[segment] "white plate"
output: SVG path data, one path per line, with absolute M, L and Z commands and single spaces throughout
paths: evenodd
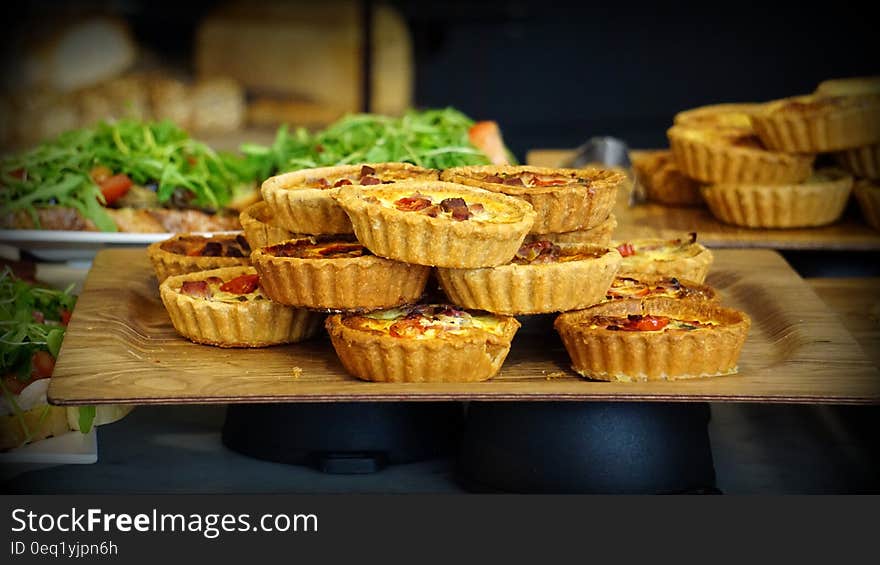
M 135 233 L 101 232 L 54 230 L 0 230 L 0 244 L 5 244 L 30 253 L 40 260 L 51 261 L 90 261 L 100 249 L 110 247 L 143 247 L 155 242 L 167 239 L 175 235 L 171 233 Z M 239 232 L 214 232 L 218 233 L 241 233 Z
M 98 461 L 98 452 L 96 431 L 94 427 L 89 433 L 85 434 L 75 431 L 29 444 L 19 448 L 4 452 L 0 452 L 0 464 L 4 465 L 11 464 L 91 464 Z

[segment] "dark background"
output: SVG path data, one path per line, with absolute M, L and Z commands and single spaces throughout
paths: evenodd
M 639 147 L 665 145 L 665 132 L 675 112 L 692 106 L 729 101 L 761 101 L 813 91 L 817 83 L 827 78 L 880 73 L 877 9 L 866 2 L 825 1 L 817 5 L 805 2 L 652 2 L 609 0 L 602 2 L 558 2 L 542 0 L 496 0 L 484 2 L 392 0 L 408 21 L 415 46 L 416 79 L 415 100 L 420 107 L 454 106 L 477 119 L 495 119 L 501 124 L 506 140 L 521 160 L 530 147 L 572 147 L 594 135 L 616 135 Z M 213 1 L 123 0 L 78 3 L 42 0 L 17 6 L 6 5 L 7 23 L 39 34 L 39 20 L 86 8 L 117 13 L 130 20 L 138 39 L 166 61 L 190 66 L 195 24 L 217 4 Z

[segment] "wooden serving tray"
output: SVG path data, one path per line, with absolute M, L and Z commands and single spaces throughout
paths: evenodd
M 657 236 L 664 237 L 677 237 L 683 232 L 698 232 L 700 243 L 712 247 L 763 248 L 794 250 L 880 250 L 880 233 L 866 224 L 857 210 L 849 210 L 839 222 L 828 226 L 813 228 L 779 229 L 755 229 L 732 226 L 719 221 L 704 207 L 676 207 L 647 202 L 630 207 L 625 196 L 615 206 L 614 213 L 618 221 L 615 238 L 622 239 Z M 527 156 L 528 165 L 557 167 L 573 154 L 571 150 L 531 150 Z
M 719 250 L 708 282 L 720 290 L 725 303 L 745 310 L 753 319 L 752 330 L 741 354 L 739 375 L 700 380 L 652 383 L 603 383 L 584 380 L 570 370 L 568 356 L 552 326 L 553 316 L 528 317 L 514 340 L 512 350 L 499 375 L 484 383 L 391 384 L 361 382 L 345 373 L 326 337 L 293 345 L 254 350 L 231 350 L 193 344 L 175 333 L 158 295 L 157 285 L 144 250 L 116 249 L 101 251 L 94 261 L 66 336 L 49 389 L 50 402 L 59 404 L 133 403 L 138 404 L 422 400 L 611 400 L 872 403 L 880 401 L 880 373 L 867 359 L 855 341 L 812 290 L 775 251 L 763 250 Z

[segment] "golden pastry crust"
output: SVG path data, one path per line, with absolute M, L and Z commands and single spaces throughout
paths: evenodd
M 855 183 L 854 188 L 854 193 L 866 222 L 876 230 L 880 230 L 880 185 L 874 182 L 866 180 L 860 180 Z
M 281 304 L 318 309 L 341 310 L 372 310 L 392 307 L 417 301 L 423 294 L 430 271 L 430 267 L 404 263 L 374 256 L 350 236 L 316 236 L 297 239 L 256 250 L 252 255 L 253 264 L 261 278 L 261 284 L 268 297 Z M 332 249 L 334 245 L 351 251 L 335 255 L 331 254 L 320 257 L 302 255 L 297 247 L 317 245 Z
M 835 155 L 838 162 L 841 166 L 852 173 L 856 176 L 871 179 L 880 179 L 880 143 L 861 147 L 840 152 Z
M 696 242 L 696 234 L 691 234 L 689 238 L 674 240 L 652 239 L 631 240 L 626 242 L 612 242 L 612 246 L 616 247 L 623 257 L 618 274 L 619 277 L 641 278 L 646 277 L 671 277 L 703 283 L 714 258 L 710 250 Z
M 257 202 L 248 207 L 240 213 L 240 221 L 246 238 L 252 250 L 271 245 L 302 236 L 302 234 L 296 234 L 284 228 L 274 225 L 271 210 L 266 202 Z
M 756 132 L 767 147 L 780 151 L 795 153 L 814 153 L 844 150 L 880 142 L 880 93 L 862 95 L 825 97 L 814 95 L 797 96 L 767 103 L 762 110 L 753 116 L 752 122 Z
M 803 183 L 791 185 L 711 185 L 702 188 L 703 195 L 712 214 L 724 223 L 753 228 L 788 228 L 821 226 L 837 221 L 844 212 L 853 184 L 853 178 L 841 169 L 821 169 Z
M 718 293 L 711 286 L 673 277 L 652 277 L 647 276 L 639 278 L 616 277 L 607 292 L 605 297 L 607 301 L 632 300 L 651 300 L 660 298 L 667 299 L 708 301 L 715 302 L 719 300 Z
M 862 77 L 854 77 L 839 79 L 831 79 L 821 82 L 816 89 L 815 94 L 825 96 L 842 96 L 849 95 L 880 94 L 880 76 L 866 76 Z
M 195 234 L 178 234 L 171 238 L 151 244 L 146 250 L 155 272 L 157 279 L 161 284 L 167 277 L 219 268 L 249 265 L 250 261 L 249 257 L 250 249 L 242 234 L 216 234 L 212 236 L 206 236 Z M 189 249 L 193 254 L 200 246 L 210 242 L 215 242 L 220 244 L 224 252 L 228 249 L 235 247 L 241 252 L 241 256 L 219 256 L 187 255 L 184 249 Z
M 253 348 L 301 341 L 313 336 L 319 330 L 323 316 L 318 313 L 282 305 L 267 299 L 236 301 L 214 301 L 181 293 L 184 283 L 205 281 L 211 277 L 217 277 L 227 282 L 243 275 L 257 275 L 253 267 L 230 267 L 170 277 L 160 285 L 160 295 L 176 331 L 193 342 L 227 348 Z
M 437 275 L 443 289 L 451 302 L 466 308 L 483 310 L 499 314 L 515 315 L 559 312 L 585 308 L 602 301 L 618 270 L 621 258 L 617 250 L 585 244 L 564 244 L 556 246 L 560 255 L 570 260 L 537 260 L 530 262 L 518 259 L 523 255 L 523 250 L 543 243 L 536 242 L 522 247 L 515 261 L 502 266 L 474 269 L 437 269 Z
M 376 188 L 352 186 L 343 186 L 335 197 L 351 219 L 357 239 L 376 255 L 408 263 L 451 268 L 473 268 L 504 264 L 512 258 L 522 243 L 535 218 L 535 211 L 526 201 L 472 187 L 440 181 L 406 181 Z M 452 215 L 460 206 L 451 207 L 452 212 L 441 212 L 436 217 L 425 213 L 428 209 L 436 212 L 442 203 L 464 200 L 463 214 L 467 215 L 479 208 L 479 212 L 464 220 L 455 220 Z M 405 202 L 434 202 L 425 208 L 402 209 Z
M 673 299 L 627 300 L 604 303 L 585 310 L 560 315 L 554 324 L 572 361 L 572 367 L 578 374 L 591 379 L 608 381 L 635 382 L 675 380 L 734 374 L 737 370 L 737 361 L 751 325 L 751 319 L 744 312 L 722 307 L 710 301 L 685 301 Z M 608 329 L 597 317 L 603 316 L 621 317 L 634 316 L 652 316 L 684 321 L 715 322 L 712 327 L 690 326 L 695 329 L 679 329 L 655 331 L 628 331 L 619 326 L 617 330 Z M 641 323 L 637 317 L 626 322 L 635 325 Z
M 738 128 L 751 132 L 751 115 L 761 108 L 761 104 L 753 103 L 722 103 L 694 108 L 677 113 L 674 118 L 674 124 L 691 127 L 702 128 L 721 128 L 725 129 L 732 128 Z
M 699 182 L 686 176 L 678 166 L 670 150 L 659 150 L 655 151 L 630 151 L 630 158 L 634 171 L 645 188 L 646 195 L 649 200 L 673 206 L 698 206 L 703 204 Z
M 620 188 L 626 180 L 626 175 L 616 170 L 595 168 L 575 169 L 560 169 L 526 166 L 505 166 L 489 165 L 460 167 L 446 170 L 441 175 L 442 180 L 472 186 L 523 199 L 532 205 L 538 215 L 530 233 L 538 234 L 566 232 L 593 228 L 605 220 L 613 207 Z M 527 179 L 519 185 L 506 184 L 517 179 Z
M 362 380 L 382 382 L 469 382 L 484 381 L 496 375 L 510 350 L 511 342 L 520 324 L 512 317 L 484 315 L 497 321 L 497 328 L 492 332 L 478 327 L 456 335 L 444 333 L 437 336 L 421 339 L 406 337 L 395 337 L 388 332 L 366 330 L 346 324 L 352 315 L 330 315 L 325 324 L 335 350 L 346 371 Z
M 677 165 L 686 176 L 707 183 L 727 183 L 731 184 L 754 183 L 779 184 L 799 182 L 808 177 L 812 171 L 813 156 L 785 154 L 766 150 L 752 132 L 738 128 L 719 129 L 697 128 L 675 125 L 666 132 Z
M 295 233 L 310 234 L 336 234 L 353 233 L 350 220 L 334 199 L 340 188 L 339 184 L 346 181 L 356 185 L 362 182 L 373 182 L 377 184 L 392 183 L 404 180 L 436 180 L 440 172 L 405 163 L 378 163 L 372 164 L 345 165 L 302 170 L 283 174 L 266 179 L 261 188 L 262 196 L 271 209 L 275 224 Z
M 530 234 L 526 236 L 525 241 L 530 242 L 544 240 L 559 244 L 571 243 L 572 244 L 592 244 L 602 246 L 608 246 L 612 238 L 614 231 L 618 224 L 616 216 L 612 213 L 603 222 L 592 228 L 584 230 L 577 230 L 568 232 L 541 234 Z

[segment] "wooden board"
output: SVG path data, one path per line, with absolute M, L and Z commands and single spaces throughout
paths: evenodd
M 714 218 L 706 207 L 675 207 L 652 203 L 647 203 L 629 206 L 626 198 L 621 198 L 613 210 L 619 222 L 614 238 L 620 239 L 657 236 L 663 237 L 696 231 L 699 235 L 700 242 L 711 247 L 745 247 L 802 250 L 880 250 L 880 233 L 866 224 L 857 209 L 852 209 L 837 223 L 825 227 L 798 229 L 749 229 L 725 224 Z M 570 150 L 532 150 L 527 155 L 527 163 L 531 165 L 557 167 L 573 154 Z
M 808 283 L 821 298 L 839 318 L 844 326 L 856 340 L 876 367 L 880 367 L 880 277 L 866 277 L 864 278 L 817 278 L 807 279 Z
M 552 315 L 527 318 L 498 377 L 483 383 L 394 384 L 361 382 L 345 373 L 326 337 L 300 344 L 257 350 L 227 350 L 193 344 L 176 335 L 158 296 L 157 285 L 143 250 L 104 250 L 96 257 L 67 333 L 49 390 L 50 401 L 59 404 L 123 403 L 137 404 L 415 400 L 635 400 L 872 403 L 880 402 L 880 372 L 868 361 L 855 341 L 812 290 L 776 252 L 765 250 L 718 250 L 709 282 L 718 288 L 727 304 L 744 309 L 753 317 L 753 328 L 742 352 L 739 376 L 668 383 L 603 383 L 584 380 L 570 370 L 568 357 L 552 327 Z

